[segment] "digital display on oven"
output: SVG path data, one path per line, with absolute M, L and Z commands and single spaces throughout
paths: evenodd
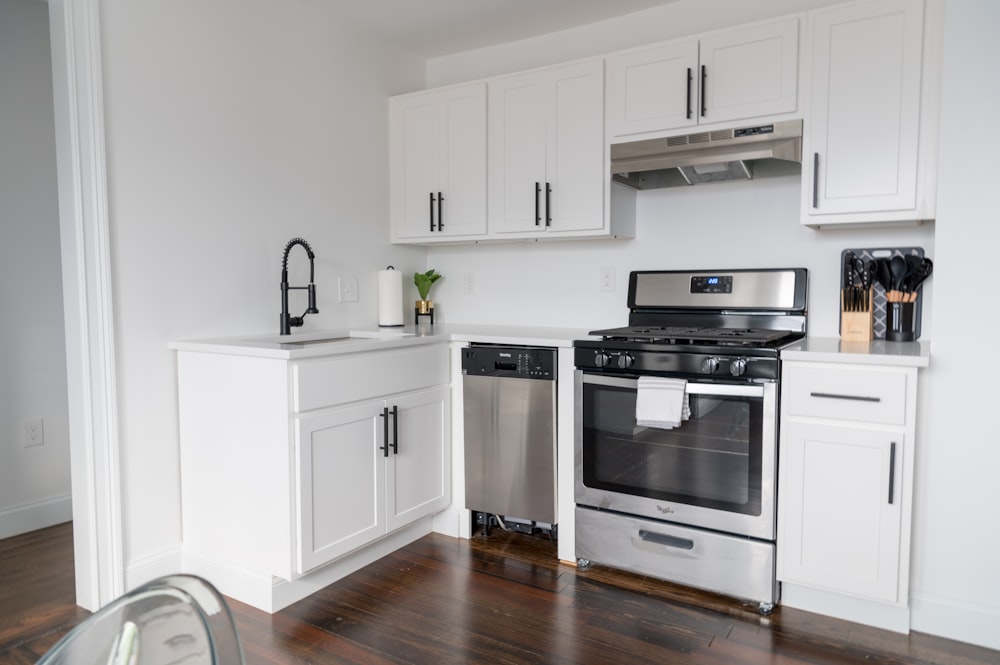
M 691 277 L 691 283 L 690 292 L 694 294 L 712 294 L 716 293 L 725 294 L 732 293 L 733 279 L 732 275 L 696 275 Z

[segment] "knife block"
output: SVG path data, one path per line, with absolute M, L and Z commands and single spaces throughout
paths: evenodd
M 841 340 L 847 342 L 870 342 L 873 338 L 873 312 L 871 295 L 873 291 L 869 288 L 868 309 L 850 311 L 842 302 L 841 311 Z

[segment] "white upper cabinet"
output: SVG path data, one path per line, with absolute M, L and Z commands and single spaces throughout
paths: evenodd
M 600 60 L 492 79 L 489 84 L 489 233 L 491 237 L 527 237 L 564 233 L 581 235 L 602 233 L 606 227 L 604 198 L 608 177 L 605 167 L 603 97 L 604 87 L 603 64 Z
M 390 174 L 391 238 L 393 242 L 454 240 L 482 235 L 486 233 L 486 83 L 478 83 L 390 98 L 389 102 L 390 130 Z
M 803 160 L 803 223 L 814 226 L 853 223 L 906 221 L 934 218 L 932 139 L 928 139 L 936 118 L 924 101 L 936 83 L 925 64 L 924 4 L 922 0 L 874 0 L 831 7 L 809 13 L 808 33 L 811 46 L 808 67 L 810 90 L 806 100 Z
M 645 133 L 794 112 L 797 108 L 798 46 L 799 18 L 794 17 L 711 34 L 698 39 L 678 41 L 608 57 L 608 122 L 611 139 Z

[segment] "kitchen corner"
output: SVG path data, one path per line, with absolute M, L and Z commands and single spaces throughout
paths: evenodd
M 285 336 L 251 335 L 170 342 L 177 355 L 182 477 L 183 547 L 187 570 L 212 577 L 225 594 L 272 613 L 432 531 L 468 538 L 471 531 L 469 511 L 464 508 L 464 469 L 461 349 L 470 343 L 549 347 L 557 350 L 557 421 L 559 521 L 567 526 L 560 531 L 559 559 L 575 560 L 572 524 L 573 498 L 573 340 L 588 336 L 585 330 L 537 327 L 424 324 L 391 329 L 367 328 L 318 331 Z

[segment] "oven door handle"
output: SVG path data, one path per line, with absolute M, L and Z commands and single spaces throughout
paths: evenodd
M 759 384 L 738 384 L 698 383 L 688 381 L 685 392 L 690 395 L 725 396 L 764 397 L 764 387 Z M 611 376 L 583 373 L 583 382 L 587 384 L 593 384 L 637 390 L 639 381 L 635 378 Z

